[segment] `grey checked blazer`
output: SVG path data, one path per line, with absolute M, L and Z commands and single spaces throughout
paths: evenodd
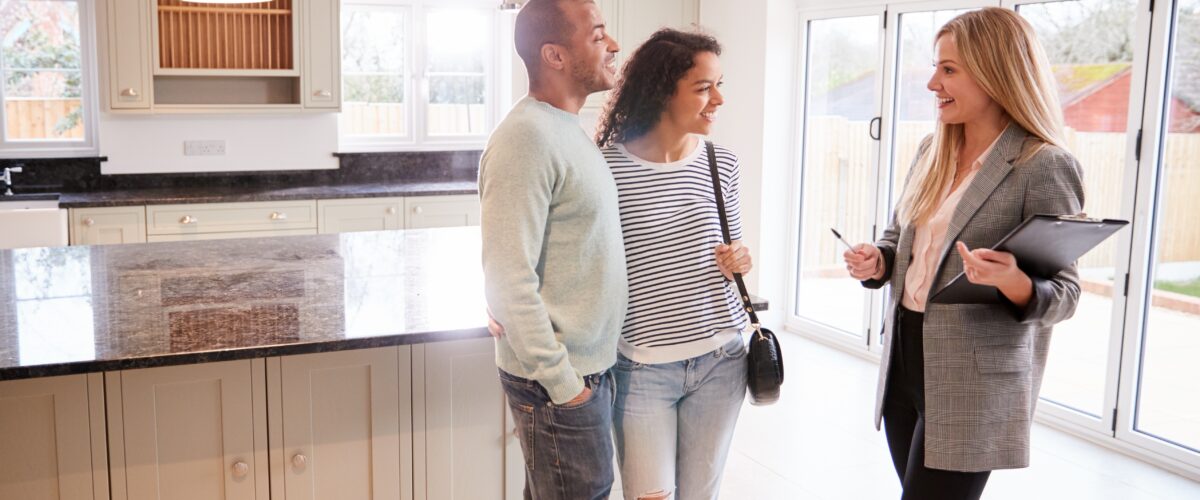
M 1034 278 L 1034 296 L 1023 311 L 1002 299 L 1003 304 L 926 304 L 923 331 L 925 398 L 925 465 L 930 468 L 972 472 L 1029 466 L 1031 423 L 1045 367 L 1053 325 L 1073 315 L 1080 291 L 1074 264 L 1051 279 Z M 1036 140 L 1014 122 L 1006 128 L 964 194 L 950 222 L 930 293 L 939 290 L 964 269 L 953 243 L 962 240 L 971 249 L 991 247 L 1025 219 L 1035 214 L 1079 214 L 1084 200 L 1081 168 L 1072 154 L 1049 145 L 1023 163 L 1016 163 L 1024 148 Z M 899 224 L 895 217 L 877 244 L 885 259 L 886 273 L 882 279 L 862 282 L 869 289 L 891 284 L 885 324 L 884 345 L 876 397 L 875 424 L 879 429 L 892 352 L 896 315 L 911 258 L 915 227 Z

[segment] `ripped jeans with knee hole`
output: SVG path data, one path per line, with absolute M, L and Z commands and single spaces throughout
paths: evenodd
M 642 498 L 670 498 L 674 500 L 708 500 L 718 498 L 721 477 L 737 420 L 746 392 L 746 348 L 741 335 L 723 346 L 703 355 L 677 362 L 648 364 L 637 363 L 620 354 L 613 371 L 618 386 L 613 417 L 623 492 L 626 500 Z

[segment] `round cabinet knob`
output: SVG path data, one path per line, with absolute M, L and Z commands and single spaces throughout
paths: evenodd
M 287 214 L 283 212 L 272 212 L 270 215 L 270 219 L 273 220 L 286 220 L 287 218 Z
M 233 476 L 236 478 L 242 478 L 246 477 L 249 471 L 249 467 L 247 463 L 240 461 L 233 464 L 232 469 Z
M 186 215 L 179 220 L 180 224 L 194 224 L 198 222 L 198 218 L 188 215 Z
M 419 206 L 415 206 L 417 207 L 414 207 L 413 212 L 416 214 L 422 214 L 423 212 L 423 207 Z
M 313 93 L 314 97 L 328 98 L 332 96 L 331 92 L 327 90 L 318 90 Z
M 85 226 L 91 227 L 95 224 L 95 220 L 92 218 L 86 218 L 82 220 L 82 224 Z
M 306 456 L 301 453 L 296 453 L 292 458 L 292 464 L 294 468 L 298 469 L 302 469 L 306 466 L 307 460 Z
M 138 97 L 139 93 L 136 89 L 132 88 L 125 88 L 120 91 L 120 96 L 125 97 Z
M 393 215 L 397 214 L 397 209 L 394 207 L 391 207 L 387 208 L 386 213 L 389 215 Z

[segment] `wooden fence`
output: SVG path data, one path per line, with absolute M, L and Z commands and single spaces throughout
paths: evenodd
M 343 107 L 343 134 L 352 135 L 405 135 L 407 123 L 405 105 L 400 103 L 376 103 L 344 102 Z M 448 134 L 461 135 L 466 133 L 482 135 L 487 133 L 485 118 L 485 107 L 481 104 L 468 105 L 452 104 L 432 104 L 427 107 L 427 130 L 429 134 Z
M 69 129 L 60 134 L 55 130 L 66 117 L 80 108 L 81 103 L 80 99 L 34 99 L 10 98 L 5 100 L 5 113 L 7 125 L 7 137 L 11 140 L 70 139 L 83 137 L 83 121 L 79 120 Z
M 806 142 L 802 223 L 801 260 L 805 271 L 841 268 L 839 244 L 827 233 L 830 227 L 842 229 L 854 240 L 869 239 L 872 216 L 869 209 L 875 193 L 870 180 L 873 172 L 871 153 L 874 143 L 867 135 L 868 123 L 836 117 L 817 117 L 810 119 L 809 136 Z M 1158 226 L 1161 230 L 1157 244 L 1158 262 L 1200 261 L 1200 225 L 1192 220 L 1200 210 L 1200 134 L 1170 134 L 1167 140 Z M 1083 165 L 1086 201 L 1085 210 L 1091 217 L 1119 217 L 1124 185 L 1126 135 L 1122 133 L 1096 133 L 1067 130 L 1068 147 Z M 893 180 L 897 199 L 921 139 L 933 130 L 933 122 L 900 122 L 896 134 Z M 1080 263 L 1080 267 L 1113 267 L 1117 239 L 1112 239 L 1085 256 Z

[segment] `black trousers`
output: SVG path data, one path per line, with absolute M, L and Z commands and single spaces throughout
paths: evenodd
M 925 468 L 924 419 L 925 414 L 923 368 L 923 314 L 899 307 L 893 343 L 892 356 L 883 410 L 884 426 L 893 463 L 903 488 L 901 500 L 979 500 L 991 472 L 961 472 Z

